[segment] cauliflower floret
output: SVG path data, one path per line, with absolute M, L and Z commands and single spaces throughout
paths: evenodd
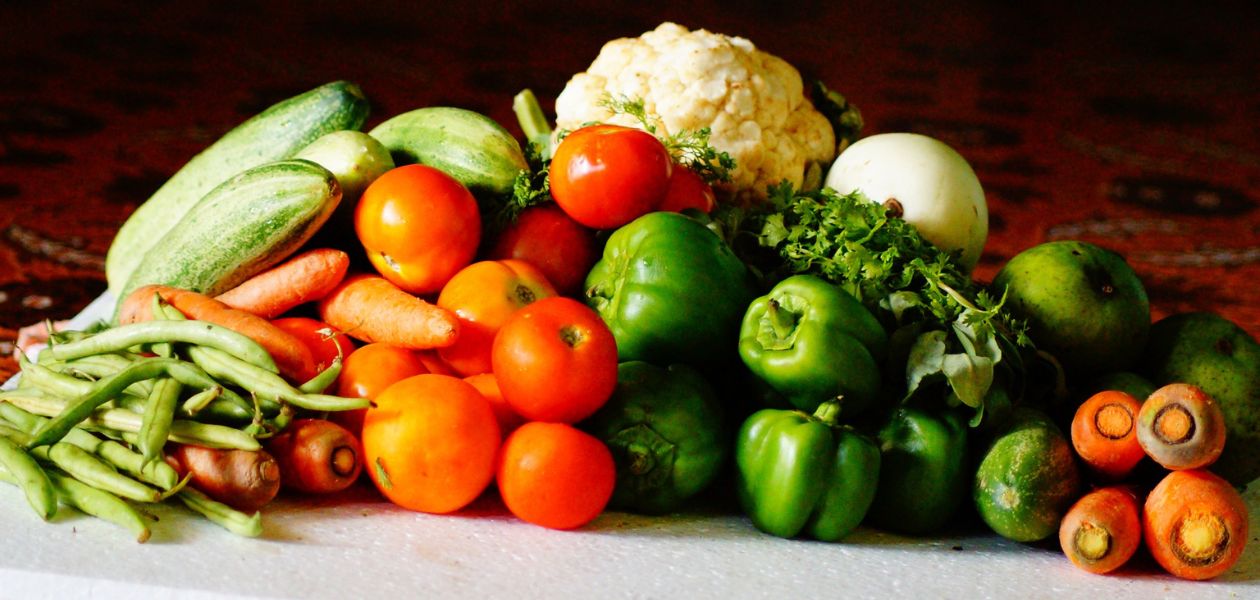
M 637 127 L 641 124 L 629 114 L 614 115 L 600 102 L 609 96 L 642 99 L 648 116 L 659 119 L 659 133 L 666 135 L 682 130 L 711 129 L 710 142 L 715 149 L 729 153 L 737 161 L 731 182 L 717 185 L 719 193 L 738 202 L 754 202 L 766 198 L 767 188 L 785 179 L 798 187 L 802 184 L 807 167 L 814 162 L 824 167 L 835 158 L 836 139 L 830 122 L 805 98 L 801 76 L 795 68 L 782 59 L 756 49 L 749 40 L 698 30 L 692 31 L 673 23 L 665 23 L 639 37 L 618 39 L 607 43 L 587 70 L 572 77 L 556 101 L 557 127 L 572 130 L 592 120 Z

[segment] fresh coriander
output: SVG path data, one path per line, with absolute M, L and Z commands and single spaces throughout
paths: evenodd
M 696 130 L 681 130 L 667 134 L 661 133 L 660 118 L 647 112 L 643 98 L 633 99 L 623 95 L 605 94 L 599 104 L 614 115 L 625 114 L 637 120 L 643 130 L 657 137 L 667 149 L 675 162 L 693 170 L 708 183 L 727 182 L 731 180 L 730 172 L 736 168 L 735 159 L 725 152 L 720 152 L 710 144 L 711 129 L 707 127 Z

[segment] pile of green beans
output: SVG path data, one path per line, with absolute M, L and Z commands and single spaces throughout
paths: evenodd
M 302 386 L 294 386 L 278 375 L 273 358 L 253 340 L 221 326 L 185 318 L 164 305 L 155 305 L 155 313 L 167 319 L 119 326 L 94 332 L 61 332 L 54 335 L 35 363 L 22 357 L 18 389 L 0 393 L 0 480 L 19 486 L 33 510 L 44 520 L 53 519 L 62 504 L 127 528 L 141 543 L 150 538 L 149 518 L 130 503 L 157 503 L 173 496 L 194 511 L 234 533 L 256 537 L 262 533 L 260 514 L 243 514 L 185 485 L 164 458 L 163 448 L 169 442 L 242 450 L 260 450 L 259 440 L 281 431 L 297 415 L 366 408 L 367 400 L 326 395 L 320 392 L 339 374 L 340 360 Z

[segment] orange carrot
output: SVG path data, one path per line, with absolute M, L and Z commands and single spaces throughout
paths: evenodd
M 1122 391 L 1109 390 L 1095 394 L 1080 405 L 1073 419 L 1071 429 L 1071 439 L 1076 452 L 1092 470 L 1110 481 L 1124 478 L 1146 455 L 1137 439 L 1136 425 L 1141 403 L 1134 397 Z
M 241 310 L 234 309 L 204 294 L 165 286 L 149 285 L 137 289 L 125 299 L 120 309 L 119 322 L 124 324 L 152 319 L 153 294 L 159 294 L 164 301 L 174 307 L 189 318 L 213 323 L 235 331 L 254 340 L 271 354 L 282 374 L 292 382 L 301 382 L 315 370 L 315 361 L 309 349 L 302 341 L 290 333 L 281 329 L 265 319 Z
M 1171 471 L 1148 495 L 1143 512 L 1143 526 L 1146 546 L 1158 563 L 1170 573 L 1180 578 L 1199 580 L 1213 578 L 1229 570 L 1241 556 L 1248 539 L 1248 517 L 1246 504 L 1233 486 L 1220 477 L 1201 469 Z
M 320 319 L 350 336 L 365 342 L 387 342 L 415 349 L 425 349 L 449 346 L 455 342 L 459 333 L 459 322 L 453 313 L 410 294 L 378 275 L 354 275 L 346 279 L 318 304 Z
M 1060 524 L 1059 539 L 1064 553 L 1075 566 L 1092 573 L 1108 573 L 1124 565 L 1135 553 L 1142 541 L 1142 528 L 1137 500 L 1132 491 L 1120 486 L 1113 486 L 1096 489 L 1082 497 L 1068 510 Z
M 1187 469 L 1207 467 L 1218 459 L 1226 442 L 1225 418 L 1219 405 L 1203 390 L 1190 384 L 1174 383 L 1158 388 L 1143 404 L 1138 416 L 1137 438 L 1145 452 L 1158 463 L 1168 469 Z
M 296 419 L 283 431 L 270 439 L 267 448 L 279 463 L 283 487 L 305 493 L 330 493 L 343 490 L 352 485 L 362 471 L 362 450 L 359 440 L 345 428 L 326 420 L 318 419 Z
M 301 304 L 320 300 L 336 287 L 344 278 L 349 265 L 349 256 L 343 251 L 330 248 L 318 248 L 301 253 L 270 269 L 253 276 L 235 287 L 217 296 L 216 299 L 233 308 L 246 311 L 264 318 L 272 319 Z
M 442 358 L 437 351 L 431 350 L 427 351 L 417 351 L 416 356 L 430 373 L 453 376 L 457 378 L 461 376 L 447 363 Z
M 191 475 L 189 484 L 216 500 L 244 512 L 254 512 L 274 499 L 280 489 L 281 477 L 278 464 L 271 455 L 264 451 L 215 449 L 192 445 L 171 444 L 166 458 L 181 476 Z

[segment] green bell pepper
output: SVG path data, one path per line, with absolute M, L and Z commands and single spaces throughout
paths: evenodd
M 723 241 L 698 221 L 677 213 L 653 212 L 639 218 L 616 230 L 607 240 L 602 259 L 591 269 L 586 281 L 586 299 L 613 331 L 621 361 L 643 360 L 657 364 L 712 364 L 733 357 L 740 316 L 754 294 L 750 272 Z M 729 357 L 719 349 L 733 349 Z
M 725 459 L 729 442 L 725 430 L 722 408 L 712 387 L 695 370 L 680 364 L 664 368 L 636 361 L 619 364 L 616 388 L 611 397 L 582 427 L 606 443 L 614 458 L 618 474 L 610 506 L 651 514 L 669 513 L 709 485 L 718 474 Z
M 835 423 L 839 410 L 838 402 L 828 401 L 821 404 L 813 416 L 794 410 L 762 409 L 746 419 L 736 439 L 737 489 L 741 505 L 758 529 L 779 537 L 790 538 L 802 533 L 823 541 L 837 541 L 846 536 L 858 526 L 872 505 L 880 473 L 880 451 L 871 440 Z
M 845 419 L 862 412 L 874 404 L 879 392 L 881 376 L 879 366 L 887 346 L 887 335 L 875 316 L 851 295 L 839 287 L 813 275 L 796 275 L 783 280 L 766 295 L 753 301 L 745 313 L 740 331 L 739 354 L 748 368 L 795 407 L 810 413 L 823 401 L 840 397 Z
M 889 531 L 918 535 L 932 532 L 946 525 L 962 503 L 968 498 L 972 473 L 968 469 L 968 428 L 962 417 L 951 410 L 936 414 L 918 408 L 902 407 L 893 412 L 878 432 L 882 461 L 882 465 L 877 493 L 870 516 L 873 524 Z

